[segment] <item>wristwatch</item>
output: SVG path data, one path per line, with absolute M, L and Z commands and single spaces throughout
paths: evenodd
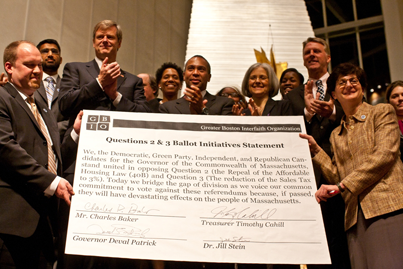
M 341 183 L 337 183 L 336 185 L 338 188 L 341 194 L 342 193 L 346 190 L 342 188 L 340 184 Z
M 209 109 L 205 106 L 202 110 L 202 114 L 207 115 L 209 114 Z

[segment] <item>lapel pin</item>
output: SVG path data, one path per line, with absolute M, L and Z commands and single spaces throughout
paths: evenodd
M 45 113 L 46 112 L 47 114 L 47 111 L 44 107 L 43 109 Z
M 361 119 L 365 119 L 366 117 L 367 116 L 363 115 L 362 114 Z

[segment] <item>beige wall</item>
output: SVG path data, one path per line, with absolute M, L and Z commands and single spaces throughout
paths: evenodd
M 104 19 L 111 19 L 117 21 L 123 28 L 123 41 L 117 60 L 123 69 L 135 74 L 144 72 L 155 73 L 156 69 L 164 62 L 171 61 L 183 66 L 185 59 L 186 48 L 192 1 L 188 0 L 14 0 L 10 1 L 0 0 L 0 6 L 2 19 L 0 23 L 1 34 L 0 43 L 1 54 L 9 43 L 16 40 L 25 39 L 32 41 L 36 44 L 43 39 L 52 38 L 59 41 L 62 51 L 63 63 L 78 61 L 82 62 L 91 60 L 94 56 L 92 45 L 92 29 L 97 22 Z M 58 72 L 62 75 L 62 68 Z

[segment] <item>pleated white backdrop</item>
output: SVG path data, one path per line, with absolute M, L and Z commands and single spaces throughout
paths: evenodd
M 209 92 L 214 93 L 226 85 L 236 84 L 240 86 L 244 75 L 249 66 L 257 61 L 253 50 L 263 48 L 269 57 L 269 52 L 272 44 L 277 62 L 288 62 L 288 67 L 293 67 L 297 69 L 307 78 L 307 73 L 302 60 L 302 42 L 308 37 L 314 36 L 311 24 L 304 0 L 193 0 L 190 28 L 186 55 L 186 59 L 196 54 L 201 54 L 209 61 L 212 67 L 212 78 L 208 86 Z

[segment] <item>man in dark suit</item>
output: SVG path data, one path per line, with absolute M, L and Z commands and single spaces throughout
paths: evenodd
M 117 53 L 122 41 L 122 31 L 120 27 L 115 21 L 105 20 L 96 24 L 93 31 L 93 46 L 95 50 L 95 59 L 89 62 L 83 63 L 66 63 L 60 88 L 59 105 L 61 113 L 69 119 L 69 126 L 67 131 L 63 140 L 70 138 L 72 131 L 72 127 L 78 113 L 83 109 L 100 110 L 141 112 L 151 112 L 146 100 L 142 84 L 142 80 L 136 76 L 122 70 L 116 61 Z M 64 175 L 69 182 L 72 183 L 75 169 L 75 162 L 70 166 L 65 168 Z
M 232 99 L 224 97 L 212 95 L 206 91 L 207 84 L 211 78 L 211 67 L 207 60 L 202 55 L 195 55 L 187 61 L 185 65 L 184 78 L 186 85 L 183 98 L 163 103 L 160 107 L 160 113 L 185 114 L 218 115 L 232 115 L 232 107 L 234 103 Z
M 48 221 L 49 211 L 56 199 L 48 198 L 54 195 L 65 200 L 70 205 L 70 198 L 74 193 L 70 184 L 64 179 L 55 175 L 61 172 L 59 133 L 55 121 L 46 108 L 34 100 L 34 92 L 39 88 L 42 76 L 42 60 L 39 51 L 32 43 L 25 41 L 16 41 L 8 45 L 4 52 L 4 66 L 7 73 L 9 82 L 0 88 L 0 230 L 0 236 L 12 256 L 17 268 L 37 268 L 41 251 L 50 262 L 55 262 L 51 228 Z
M 68 119 L 65 119 L 60 112 L 58 100 L 60 87 L 61 78 L 58 74 L 59 67 L 62 62 L 61 51 L 60 46 L 56 40 L 52 39 L 45 39 L 38 43 L 37 47 L 41 54 L 42 59 L 43 75 L 41 84 L 39 88 L 35 93 L 35 98 L 39 101 L 43 102 L 52 112 L 56 119 L 61 139 L 62 139 L 67 128 L 68 123 Z
M 142 112 L 151 112 L 146 102 L 142 85 L 142 80 L 136 76 L 122 70 L 116 60 L 118 50 L 122 42 L 122 30 L 118 24 L 109 20 L 105 20 L 98 23 L 95 27 L 93 33 L 93 46 L 95 50 L 95 59 L 86 63 L 67 63 L 65 66 L 61 83 L 60 94 L 60 111 L 64 116 L 69 118 L 69 126 L 72 126 L 77 115 L 82 109 L 123 111 Z
M 77 136 L 73 130 L 73 125 L 77 115 L 83 109 L 116 111 L 137 112 L 149 112 L 151 111 L 146 101 L 142 84 L 142 80 L 136 76 L 120 69 L 119 65 L 116 61 L 118 49 L 120 48 L 122 41 L 122 31 L 120 26 L 115 21 L 105 20 L 96 24 L 93 31 L 93 46 L 95 50 L 95 59 L 89 62 L 84 63 L 80 62 L 68 63 L 65 66 L 61 82 L 59 102 L 60 111 L 65 117 L 69 118 L 69 126 L 64 137 L 63 142 L 72 145 L 73 150 L 72 136 Z M 82 256 L 68 255 L 64 255 L 64 247 L 67 230 L 68 214 L 69 208 L 62 204 L 59 211 L 60 225 L 60 238 L 58 268 L 102 268 L 96 264 L 100 263 L 106 268 L 110 267 L 109 263 L 114 263 L 115 260 L 107 258 L 94 258 Z M 72 185 L 73 183 L 75 168 L 75 161 L 63 171 L 63 175 Z M 76 150 L 65 151 L 76 156 Z M 71 159 L 71 156 L 63 155 L 64 160 Z
M 211 68 L 209 63 L 203 56 L 195 55 L 186 62 L 184 73 L 184 79 L 186 86 L 183 97 L 178 99 L 166 102 L 160 105 L 160 113 L 183 114 L 218 115 L 232 115 L 232 106 L 234 105 L 234 101 L 230 98 L 212 95 L 206 91 L 207 85 L 211 77 Z M 234 264 L 222 263 L 181 262 L 170 262 L 165 262 L 168 268 L 177 268 L 181 269 L 196 268 L 204 268 L 211 269 L 218 268 L 227 269 L 234 268 Z
M 304 65 L 308 71 L 309 79 L 307 83 L 294 89 L 286 95 L 284 99 L 290 101 L 293 111 L 297 115 L 303 115 L 305 120 L 306 130 L 308 134 L 313 136 L 317 142 L 325 151 L 330 156 L 332 156 L 329 138 L 332 131 L 338 126 L 344 113 L 338 101 L 334 101 L 327 92 L 327 87 L 326 83 L 329 76 L 327 68 L 331 60 L 329 47 L 326 41 L 320 38 L 308 38 L 303 44 L 303 55 Z M 350 268 L 350 263 L 348 254 L 346 236 L 344 232 L 344 202 L 339 195 L 337 199 L 321 204 L 323 217 L 332 264 L 329 266 L 319 266 L 309 265 L 308 268 L 333 268 L 337 269 Z M 327 184 L 318 167 L 314 167 L 315 176 L 318 187 L 322 184 Z

